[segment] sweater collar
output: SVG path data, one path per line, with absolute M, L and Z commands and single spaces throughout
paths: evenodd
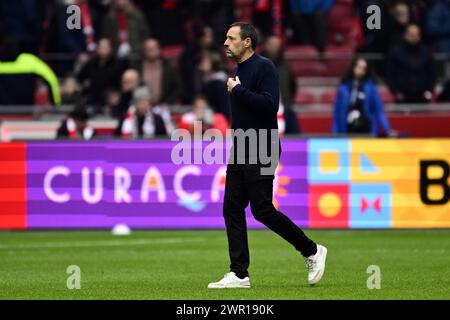
M 251 56 L 246 60 L 238 64 L 238 67 L 242 67 L 246 65 L 251 63 L 251 61 L 255 60 L 257 55 L 256 53 L 252 53 L 254 54 Z

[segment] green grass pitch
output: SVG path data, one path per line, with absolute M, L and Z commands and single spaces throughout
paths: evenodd
M 251 259 L 250 272 L 252 289 L 207 290 L 207 283 L 218 280 L 227 271 L 229 263 L 225 230 L 192 231 L 136 231 L 130 236 L 121 237 L 113 236 L 108 231 L 46 231 L 0 232 L 0 299 L 450 299 L 450 230 L 306 230 L 307 234 L 316 241 L 328 247 L 327 268 L 322 282 L 313 288 L 306 283 L 306 269 L 302 258 L 292 247 L 270 231 L 254 230 L 249 232 Z M 65 272 L 69 265 L 78 265 L 81 270 L 81 290 L 68 290 L 66 283 L 70 275 Z M 376 264 L 381 270 L 381 289 L 367 289 L 367 267 Z

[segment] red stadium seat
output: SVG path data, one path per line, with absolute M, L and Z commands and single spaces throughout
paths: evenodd
M 312 104 L 316 102 L 316 98 L 314 94 L 312 92 L 306 91 L 302 89 L 298 89 L 295 96 L 294 100 L 294 104 Z
M 293 72 L 295 76 L 320 76 L 327 70 L 323 63 L 319 61 L 318 57 L 319 57 L 317 50 L 311 46 L 288 46 L 285 50 L 284 55 L 286 59 L 290 65 Z
M 286 47 L 284 53 L 284 57 L 289 60 L 291 59 L 306 58 L 304 57 L 311 58 L 316 58 L 318 57 L 318 53 L 315 47 L 308 45 L 294 45 L 296 46 L 291 45 Z
M 346 69 L 351 60 L 353 53 L 353 48 L 348 45 L 340 46 L 330 45 L 325 52 L 325 60 L 321 61 L 319 58 L 319 54 L 315 48 L 311 46 L 288 46 L 285 50 L 284 55 L 286 59 L 290 64 L 293 71 L 296 76 L 309 77 L 340 77 Z
M 318 77 L 323 76 L 326 74 L 327 68 L 322 62 L 314 60 L 293 60 L 295 61 L 290 61 L 290 64 L 292 71 L 296 77 Z
M 348 45 L 329 45 L 326 49 L 325 55 L 348 55 L 353 53 L 353 51 L 354 51 L 352 46 L 347 44 Z
M 353 51 L 352 47 L 348 46 L 329 46 L 325 52 L 326 62 L 325 62 L 327 69 L 325 76 L 332 77 L 340 77 L 347 69 L 351 61 L 353 55 Z
M 329 43 L 332 44 L 342 45 L 343 44 L 351 44 L 353 40 L 352 37 L 352 28 L 354 19 L 356 15 L 354 7 L 352 1 L 337 1 L 333 6 L 329 12 L 327 21 L 328 23 L 328 33 Z
M 383 102 L 384 103 L 395 103 L 395 99 L 394 95 L 390 92 L 388 88 L 379 88 L 380 95 Z

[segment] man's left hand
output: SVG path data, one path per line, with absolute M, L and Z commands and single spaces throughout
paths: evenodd
M 230 92 L 231 94 L 231 92 L 236 85 L 241 84 L 239 77 L 238 76 L 234 79 L 230 77 L 228 80 L 227 84 L 227 88 L 228 92 Z

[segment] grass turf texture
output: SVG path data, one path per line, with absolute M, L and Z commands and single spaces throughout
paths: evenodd
M 307 234 L 320 243 L 328 247 L 327 268 L 322 282 L 314 287 L 307 286 L 305 265 L 300 255 L 278 236 L 269 231 L 255 230 L 249 232 L 251 259 L 250 273 L 252 284 L 252 289 L 207 290 L 206 286 L 209 282 L 218 280 L 226 271 L 229 264 L 225 231 L 137 231 L 127 237 L 115 237 L 106 231 L 52 231 L 0 232 L 0 299 L 450 299 L 450 230 L 341 230 L 307 230 Z M 68 290 L 65 284 L 69 275 L 65 271 L 69 265 L 78 265 L 81 269 L 81 290 Z M 369 290 L 366 284 L 369 276 L 366 272 L 368 265 L 378 265 L 381 269 L 381 290 Z

